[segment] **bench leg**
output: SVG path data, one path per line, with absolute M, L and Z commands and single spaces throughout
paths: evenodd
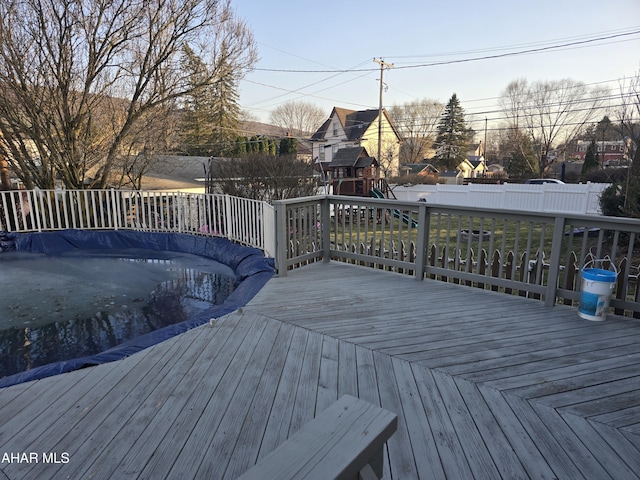
M 367 464 L 359 471 L 357 480 L 380 480 L 380 477 L 377 476 L 370 464 Z
M 380 480 L 383 475 L 383 468 L 384 458 L 383 451 L 384 445 L 369 459 L 367 464 L 359 471 L 357 477 L 353 480 Z

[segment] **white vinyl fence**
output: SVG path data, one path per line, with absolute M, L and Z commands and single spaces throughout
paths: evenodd
M 422 199 L 428 204 L 439 205 L 453 205 L 462 207 L 493 208 L 532 212 L 601 215 L 599 200 L 602 191 L 610 185 L 605 183 L 567 184 L 557 184 L 549 183 L 538 185 L 505 183 L 500 185 L 484 184 L 452 185 L 443 184 L 431 185 L 397 186 L 393 187 L 393 191 L 399 201 L 418 201 Z

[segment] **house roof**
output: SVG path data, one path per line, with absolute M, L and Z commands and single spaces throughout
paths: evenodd
M 444 172 L 440 172 L 439 175 L 441 177 L 457 177 L 462 172 L 456 171 L 442 171 Z
M 330 164 L 330 167 L 352 167 L 357 166 L 357 163 L 361 157 L 369 158 L 365 148 L 363 147 L 345 147 L 337 150 Z
M 204 180 L 207 172 L 209 157 L 189 156 L 157 155 L 142 179 L 143 188 L 152 190 L 159 189 L 187 189 L 200 188 L 204 189 L 205 185 Z
M 360 140 L 365 132 L 378 118 L 379 110 L 375 109 L 356 111 L 338 107 L 334 107 L 330 116 L 314 134 L 311 138 L 312 141 L 318 141 L 324 139 L 329 128 L 333 117 L 337 117 L 343 128 L 348 141 L 353 141 Z M 388 121 L 397 137 L 401 138 L 398 132 L 385 109 L 383 109 L 383 113 Z
M 422 172 L 425 173 L 438 173 L 438 169 L 430 163 L 416 163 L 412 164 L 403 164 L 401 167 L 402 169 L 407 171 L 412 174 L 417 174 Z
M 360 157 L 357 161 L 355 165 L 356 168 L 365 168 L 370 166 L 376 162 L 375 158 L 371 157 Z
M 365 132 L 373 122 L 377 120 L 378 116 L 378 110 L 353 111 L 349 113 L 349 111 L 342 109 L 336 109 L 336 111 L 340 110 L 339 115 L 338 115 L 343 125 L 348 140 L 358 140 L 362 138 Z

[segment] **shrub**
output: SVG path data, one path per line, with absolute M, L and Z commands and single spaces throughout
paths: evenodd
M 625 198 L 622 193 L 622 185 L 618 183 L 614 183 L 602 191 L 600 198 L 600 204 L 603 215 L 610 216 L 624 216 L 624 204 Z
M 607 168 L 603 169 L 592 170 L 586 173 L 583 178 L 584 182 L 601 183 L 618 183 L 623 184 L 626 180 L 628 173 L 628 168 Z
M 387 177 L 387 182 L 391 184 L 403 185 L 410 184 L 424 184 L 435 185 L 437 182 L 437 177 L 433 176 L 413 174 L 407 174 L 409 175 L 404 175 L 392 177 Z

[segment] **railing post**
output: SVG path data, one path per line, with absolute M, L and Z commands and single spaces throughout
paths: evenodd
M 114 230 L 118 230 L 120 226 L 121 204 L 122 191 L 118 191 L 121 193 L 116 194 L 116 192 L 113 188 L 109 190 L 111 194 L 110 196 L 112 201 L 108 203 L 113 221 L 113 226 Z
M 554 306 L 556 302 L 556 293 L 558 282 L 560 266 L 560 262 L 565 225 L 565 217 L 559 216 L 555 217 L 550 259 L 545 296 L 545 306 Z
M 330 205 L 329 198 L 326 194 L 321 202 L 321 215 L 322 239 L 323 261 L 326 263 L 330 261 L 330 234 L 331 222 Z
M 425 267 L 426 263 L 427 247 L 429 244 L 429 237 L 430 227 L 429 223 L 430 219 L 426 205 L 420 204 L 418 210 L 418 231 L 415 262 L 415 278 L 419 280 L 423 280 L 425 275 Z
M 225 213 L 224 211 L 225 229 L 225 237 L 230 240 L 232 240 L 232 232 L 233 228 L 232 215 L 231 198 L 227 193 L 224 197 Z
M 287 266 L 286 262 L 287 258 L 287 253 L 286 216 L 286 205 L 280 202 L 274 202 L 275 211 L 276 229 L 275 240 L 276 238 L 276 256 L 275 256 L 277 275 L 283 277 L 287 275 Z
M 260 215 L 263 239 L 263 244 L 262 246 L 267 256 L 272 256 L 275 258 L 277 253 L 276 248 L 277 243 L 276 236 L 276 215 L 274 207 L 264 202 L 261 202 L 261 217 Z

